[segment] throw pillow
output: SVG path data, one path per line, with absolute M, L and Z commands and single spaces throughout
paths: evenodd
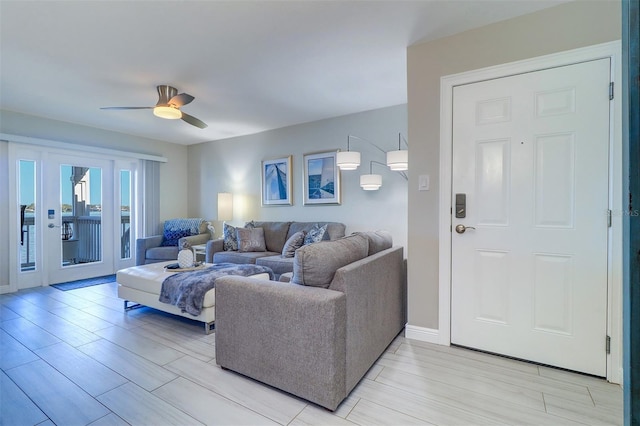
M 291 282 L 303 285 L 326 288 L 330 287 L 337 269 L 366 257 L 369 249 L 367 237 L 359 235 L 352 235 L 337 240 L 321 242 L 304 246 L 297 250 L 294 258 L 293 267 L 293 274 Z
M 295 251 L 303 245 L 305 237 L 304 231 L 299 231 L 295 233 L 286 241 L 282 251 L 282 256 L 287 258 L 291 258 L 295 256 Z
M 238 251 L 241 252 L 262 252 L 266 251 L 266 247 L 263 228 L 237 228 L 236 231 L 237 235 Z
M 313 228 L 306 233 L 304 240 L 303 245 L 306 245 L 317 242 L 322 241 L 327 228 L 327 224 L 321 227 L 317 223 L 312 227 Z
M 224 251 L 238 251 L 238 243 L 236 233 L 236 227 L 224 223 L 223 228 L 223 247 Z
M 164 229 L 163 240 L 160 246 L 177 246 L 179 239 L 191 235 L 191 231 L 188 229 Z
M 366 237 L 369 241 L 369 250 L 368 255 L 370 256 L 379 252 L 387 249 L 392 247 L 393 243 L 392 235 L 387 231 L 381 230 L 376 231 L 358 232 L 353 233 Z

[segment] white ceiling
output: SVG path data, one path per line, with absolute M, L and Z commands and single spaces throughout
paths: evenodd
M 406 103 L 406 48 L 414 43 L 438 38 L 563 3 L 567 0 L 310 1 L 16 1 L 0 0 L 0 109 L 23 113 L 181 144 L 190 144 L 255 133 L 270 129 L 394 105 Z M 165 120 L 155 117 L 150 110 L 112 111 L 99 110 L 103 106 L 154 106 L 157 100 L 156 85 L 168 84 L 196 98 L 182 109 L 210 125 L 204 131 L 182 121 Z

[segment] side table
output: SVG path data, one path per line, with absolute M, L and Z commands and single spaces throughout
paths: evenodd
M 203 261 L 205 260 L 206 250 L 206 244 L 201 244 L 197 245 L 193 245 L 192 247 L 196 255 L 196 260 L 199 261 Z

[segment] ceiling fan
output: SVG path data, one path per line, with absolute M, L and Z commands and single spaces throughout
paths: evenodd
M 180 110 L 181 107 L 192 102 L 195 98 L 189 94 L 183 93 L 179 94 L 176 88 L 166 85 L 158 85 L 157 88 L 159 99 L 155 106 L 143 107 L 102 107 L 99 109 L 108 110 L 124 110 L 147 109 L 152 109 L 155 116 L 167 119 L 181 119 L 186 122 L 199 128 L 203 129 L 207 127 L 205 123 L 195 117 L 185 113 Z

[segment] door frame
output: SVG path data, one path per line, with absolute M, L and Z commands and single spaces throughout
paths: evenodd
M 613 213 L 608 235 L 608 269 L 607 332 L 611 339 L 611 352 L 607 356 L 607 380 L 614 383 L 622 383 L 622 221 L 623 204 L 622 200 L 623 178 L 622 162 L 621 41 L 615 41 L 592 46 L 446 76 L 441 77 L 440 92 L 440 159 L 439 226 L 439 328 L 435 342 L 444 345 L 451 345 L 451 256 L 452 220 L 451 216 L 452 164 L 453 88 L 456 86 L 588 61 L 607 58 L 611 60 L 611 77 L 614 84 L 614 99 L 610 104 L 609 117 L 610 123 L 609 154 L 609 208 Z

